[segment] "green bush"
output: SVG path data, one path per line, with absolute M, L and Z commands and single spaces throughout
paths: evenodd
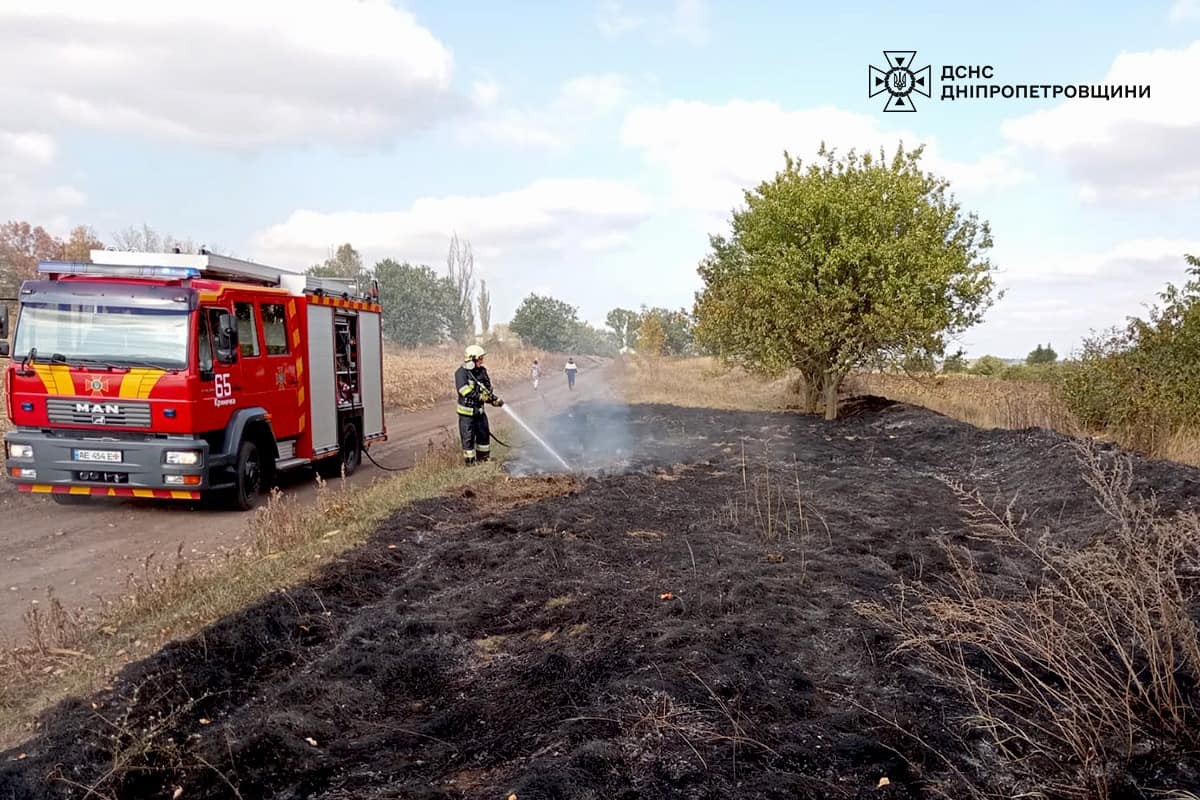
M 1146 319 L 1131 318 L 1127 325 L 1086 339 L 1078 364 L 1064 372 L 1063 399 L 1082 424 L 1094 429 L 1104 429 L 1118 436 L 1131 447 L 1151 452 L 1159 451 L 1170 436 L 1200 427 L 1200 330 L 1200 259 L 1187 255 L 1189 280 L 1180 288 L 1170 283 L 1160 295 L 1160 305 L 1151 308 Z
M 984 355 L 975 361 L 968 371 L 970 374 L 991 377 L 998 377 L 1007 367 L 1006 363 L 998 357 L 991 355 Z

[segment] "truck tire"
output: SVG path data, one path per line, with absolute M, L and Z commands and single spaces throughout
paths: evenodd
M 88 504 L 90 500 L 90 495 L 69 494 L 62 494 L 56 493 L 51 495 L 52 499 L 56 504 L 64 506 L 79 506 Z
M 246 440 L 239 446 L 236 468 L 235 486 L 233 490 L 233 505 L 238 509 L 245 511 L 255 508 L 258 504 L 265 487 L 264 472 L 261 461 L 259 447 L 254 441 Z
M 352 475 L 361 462 L 361 442 L 356 426 L 352 423 L 348 423 L 343 427 L 341 438 L 338 458 L 330 458 L 318 463 L 318 469 L 323 478 L 332 479 Z

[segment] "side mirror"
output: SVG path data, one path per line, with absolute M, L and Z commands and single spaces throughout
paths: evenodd
M 5 341 L 0 341 L 0 358 L 6 358 L 10 357 L 10 346 L 9 342 Z
M 218 337 L 216 357 L 218 361 L 224 364 L 231 364 L 236 363 L 239 347 L 237 323 L 235 317 L 230 314 L 223 314 L 219 316 L 218 331 Z
M 7 339 L 9 336 L 9 309 L 7 304 L 0 304 L 0 339 Z

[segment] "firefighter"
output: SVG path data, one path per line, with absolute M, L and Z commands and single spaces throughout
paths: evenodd
M 454 374 L 458 397 L 457 412 L 459 416 L 459 426 L 465 464 L 470 465 L 490 459 L 490 435 L 488 421 L 484 408 L 486 403 L 500 408 L 505 402 L 495 395 L 486 368 L 482 365 L 487 352 L 479 344 L 466 347 L 464 361 Z

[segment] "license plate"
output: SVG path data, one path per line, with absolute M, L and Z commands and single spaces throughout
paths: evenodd
M 75 461 L 97 462 L 106 462 L 113 463 L 122 461 L 122 451 L 105 450 L 75 449 L 73 452 L 73 457 Z

